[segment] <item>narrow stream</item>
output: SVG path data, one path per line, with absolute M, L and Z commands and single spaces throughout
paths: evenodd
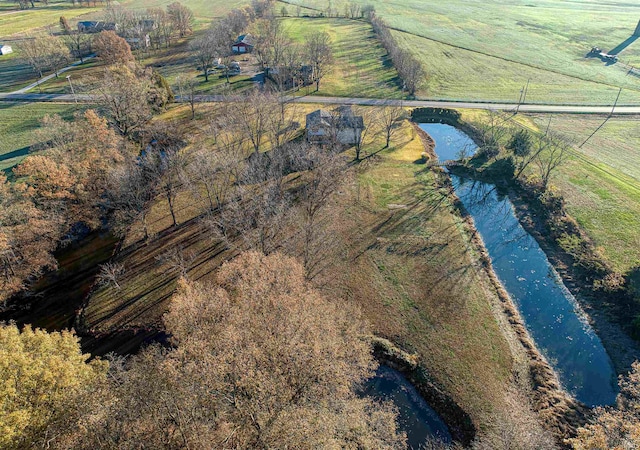
M 397 407 L 399 428 L 407 434 L 409 449 L 419 449 L 424 444 L 427 438 L 438 440 L 447 443 L 451 443 L 451 437 L 447 428 L 442 420 L 420 395 L 414 386 L 399 372 L 386 366 L 380 365 L 374 377 L 367 381 L 362 393 L 379 401 L 390 401 Z
M 564 387 L 580 401 L 590 406 L 613 404 L 617 393 L 616 375 L 612 363 L 599 338 L 587 321 L 586 316 L 570 293 L 536 241 L 519 223 L 513 205 L 507 197 L 498 193 L 495 185 L 451 175 L 456 194 L 472 217 L 490 256 L 497 276 L 516 304 L 532 337 L 540 350 L 554 367 Z M 436 144 L 435 150 L 441 162 L 458 158 L 460 150 L 470 151 L 475 150 L 472 140 L 464 133 L 451 126 L 443 124 L 420 124 L 421 128 L 433 138 Z

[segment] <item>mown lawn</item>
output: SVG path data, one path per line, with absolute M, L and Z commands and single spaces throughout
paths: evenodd
M 58 114 L 69 120 L 78 109 L 78 105 L 72 104 L 25 103 L 7 102 L 0 102 L 0 122 L 2 126 L 0 133 L 0 170 L 5 170 L 16 165 L 26 157 L 29 152 L 29 147 L 38 143 L 34 131 L 39 127 L 41 118 L 48 114 Z
M 11 92 L 31 83 L 36 80 L 36 75 L 28 64 L 20 58 L 20 41 L 12 39 L 3 39 L 2 42 L 12 46 L 13 52 L 7 55 L 0 56 L 0 92 Z
M 537 102 L 571 103 L 582 101 L 593 103 L 612 103 L 615 98 L 616 90 L 609 96 L 608 89 L 612 86 L 619 86 L 636 93 L 625 98 L 625 102 L 639 102 L 640 79 L 627 75 L 628 69 L 619 64 L 608 66 L 598 59 L 585 58 L 591 47 L 597 46 L 606 51 L 613 49 L 630 37 L 640 19 L 640 4 L 615 0 L 587 0 L 578 2 L 569 0 L 539 0 L 534 2 L 521 0 L 453 0 L 445 2 L 414 0 L 391 2 L 380 0 L 367 0 L 360 3 L 374 5 L 378 15 L 382 17 L 393 27 L 405 32 L 404 44 L 421 58 L 430 77 L 429 84 L 420 94 L 427 97 L 468 98 L 494 100 L 516 100 L 520 89 L 530 77 L 538 86 L 529 99 Z M 636 41 L 619 53 L 622 62 L 640 66 L 640 41 Z M 325 11 L 328 3 L 322 0 L 292 0 L 293 3 L 309 6 Z M 593 85 L 586 94 L 581 80 L 596 82 L 602 85 L 598 90 Z M 332 1 L 334 8 L 342 14 L 346 0 Z M 436 40 L 448 45 L 438 45 L 419 36 Z M 548 80 L 552 88 L 545 93 L 544 86 Z M 472 52 L 463 52 L 458 47 L 466 48 Z

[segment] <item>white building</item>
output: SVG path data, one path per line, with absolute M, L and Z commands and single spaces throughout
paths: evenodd
M 0 55 L 5 55 L 13 52 L 12 47 L 8 45 L 4 44 L 5 45 L 0 45 Z

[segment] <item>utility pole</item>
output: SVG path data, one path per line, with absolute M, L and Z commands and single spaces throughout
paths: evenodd
M 524 88 L 525 87 L 521 88 L 519 97 L 517 105 L 515 111 L 516 115 L 519 111 L 519 108 L 522 102 L 524 93 Z
M 66 78 L 68 81 L 70 85 L 72 95 L 77 106 L 78 102 L 72 83 L 71 80 L 71 75 L 67 75 Z

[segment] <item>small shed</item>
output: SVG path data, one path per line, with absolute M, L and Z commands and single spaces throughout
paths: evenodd
M 249 53 L 253 51 L 254 45 L 251 36 L 247 34 L 247 35 L 240 35 L 232 45 L 232 53 L 238 54 Z
M 0 55 L 5 55 L 13 52 L 12 47 L 8 45 L 4 44 L 0 44 Z

